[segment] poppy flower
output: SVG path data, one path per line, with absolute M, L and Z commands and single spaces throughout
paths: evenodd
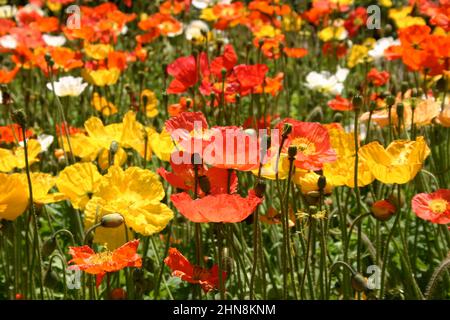
M 171 200 L 178 211 L 190 221 L 200 223 L 218 222 L 227 223 L 236 223 L 245 220 L 256 208 L 262 201 L 262 199 L 256 196 L 252 189 L 246 199 L 237 194 L 224 194 L 208 195 L 200 199 L 192 199 L 189 194 L 184 192 L 172 195 Z
M 56 184 L 59 191 L 66 195 L 69 199 L 73 207 L 77 209 L 84 209 L 88 201 L 97 189 L 102 178 L 95 165 L 91 163 L 86 162 L 84 163 L 78 163 L 68 166 L 62 170 L 56 180 Z
M 25 152 L 24 147 L 17 147 L 12 150 L 0 148 L 0 172 L 9 172 L 16 168 L 19 169 L 24 169 L 26 165 L 25 160 Z M 27 143 L 28 159 L 29 165 L 39 161 L 38 156 L 42 149 L 40 144 L 37 140 L 33 139 L 29 139 Z
M 379 142 L 375 141 L 365 145 L 360 148 L 359 153 L 360 158 L 368 164 L 370 170 L 377 180 L 387 184 L 403 184 L 412 180 L 421 169 L 424 162 L 430 153 L 430 150 L 426 143 L 424 137 L 420 136 L 415 141 L 401 140 L 394 141 L 385 149 Z
M 386 84 L 389 81 L 390 75 L 387 71 L 379 71 L 375 68 L 373 68 L 368 72 L 367 76 L 367 80 L 372 83 L 373 83 L 374 86 L 382 86 Z
M 230 193 L 235 193 L 237 190 L 237 176 L 234 171 L 229 178 L 229 171 L 227 170 L 214 167 L 208 168 L 204 165 L 197 165 L 198 177 L 204 176 L 208 179 L 211 188 L 210 193 L 213 194 L 226 193 L 229 188 Z M 174 187 L 181 189 L 194 191 L 195 185 L 195 179 L 194 164 L 176 164 L 171 157 L 170 164 L 172 169 L 172 173 L 162 167 L 157 170 L 157 173 L 170 184 Z M 203 194 L 198 181 L 197 182 L 197 191 L 199 194 Z M 228 188 L 228 182 L 230 185 Z
M 178 103 L 175 103 L 168 106 L 168 112 L 171 118 L 181 114 L 182 113 L 188 111 L 188 107 L 191 106 L 192 106 L 192 99 L 191 99 L 187 97 L 181 97 Z
M 100 87 L 106 86 L 113 85 L 117 82 L 119 78 L 121 73 L 120 69 L 116 68 L 107 69 L 105 68 L 96 70 L 86 69 L 86 68 L 82 70 L 82 75 L 85 80 L 90 83 Z
M 146 116 L 146 117 L 153 118 L 157 116 L 159 112 L 157 108 L 158 104 L 158 101 L 156 95 L 153 91 L 146 89 L 141 92 L 141 96 L 140 99 L 143 111 Z
M 189 56 L 187 57 L 181 57 L 177 59 L 173 62 L 167 66 L 167 73 L 175 78 L 172 80 L 167 89 L 167 93 L 171 94 L 182 93 L 186 91 L 191 87 L 195 85 L 198 81 L 198 69 L 196 59 L 194 56 Z M 207 67 L 207 58 L 205 53 L 201 53 L 199 59 L 201 72 L 205 72 L 205 68 Z
M 169 248 L 169 255 L 164 259 L 164 263 L 172 270 L 172 275 L 180 278 L 183 280 L 193 284 L 199 284 L 205 292 L 208 292 L 215 289 L 219 289 L 219 281 L 220 281 L 218 265 L 214 265 L 211 269 L 207 269 L 197 266 L 193 265 L 175 248 Z M 222 271 L 222 281 L 225 282 L 227 274 L 225 271 Z
M 25 211 L 27 207 L 29 202 L 28 197 L 28 185 L 21 178 L 19 174 L 10 174 L 0 173 L 0 219 L 11 220 L 15 220 L 19 216 Z
M 88 84 L 81 81 L 84 80 L 80 77 L 66 76 L 67 77 L 62 77 L 58 79 L 58 81 L 51 83 L 47 83 L 47 88 L 52 92 L 54 87 L 55 94 L 60 97 L 69 96 L 78 96 L 84 91 Z
M 50 191 L 54 186 L 56 182 L 56 178 L 49 174 L 37 172 L 33 172 L 31 175 L 31 181 L 33 189 L 33 200 L 35 204 L 46 204 L 58 202 L 66 199 L 66 196 L 62 193 L 58 192 L 50 193 Z M 27 185 L 27 174 L 19 174 L 25 184 Z
M 334 99 L 327 102 L 327 104 L 332 110 L 339 111 L 348 111 L 353 110 L 353 106 L 350 100 L 343 97 L 339 95 L 336 95 Z
M 254 93 L 266 93 L 271 95 L 274 97 L 278 95 L 281 90 L 283 90 L 283 87 L 284 73 L 280 72 L 273 78 L 269 77 L 266 77 L 264 83 L 260 85 L 259 85 L 255 88 Z
M 99 112 L 104 116 L 109 116 L 117 113 L 118 111 L 117 107 L 112 103 L 106 100 L 106 98 L 102 97 L 96 92 L 94 92 L 91 102 L 92 106 Z
M 99 286 L 106 273 L 119 271 L 127 267 L 133 267 L 140 268 L 142 265 L 142 258 L 136 253 L 139 245 L 139 240 L 133 240 L 112 251 L 107 250 L 102 252 L 96 253 L 90 247 L 86 245 L 78 247 L 69 247 L 69 254 L 73 257 L 68 263 L 73 265 L 68 268 L 85 271 L 86 273 L 96 275 L 96 285 Z
M 245 92 L 251 91 L 255 87 L 262 84 L 265 79 L 265 76 L 268 71 L 268 67 L 263 64 L 258 64 L 254 65 L 239 65 L 234 67 L 233 71 L 240 85 L 240 90 L 245 96 Z
M 22 130 L 18 124 L 12 124 L 10 125 L 4 126 L 0 126 L 0 142 L 7 143 L 7 144 L 12 143 L 23 141 L 23 137 Z M 27 129 L 25 133 L 26 138 L 29 138 L 34 135 L 34 134 L 33 130 L 29 129 Z
M 158 175 L 149 170 L 145 170 L 137 167 L 129 167 L 125 170 L 117 166 L 111 166 L 106 174 L 101 180 L 97 188 L 92 197 L 86 205 L 85 212 L 85 226 L 88 228 L 95 224 L 103 215 L 114 213 L 118 213 L 122 215 L 125 220 L 126 226 L 136 232 L 146 236 L 159 232 L 164 229 L 173 216 L 172 210 L 160 201 L 164 198 L 165 194 L 162 184 L 159 180 Z M 95 232 L 94 241 L 97 243 L 108 243 L 108 248 L 116 248 L 124 243 L 126 239 L 124 229 L 122 228 L 108 228 L 98 227 Z
M 297 154 L 294 163 L 295 166 L 302 169 L 311 170 L 318 170 L 322 169 L 324 163 L 332 162 L 336 160 L 336 152 L 331 148 L 330 137 L 328 131 L 325 127 L 318 123 L 304 122 L 289 118 L 287 118 L 278 123 L 277 128 L 281 131 L 285 123 L 292 124 L 292 131 L 286 140 L 286 142 L 282 150 L 286 153 L 289 146 L 297 146 Z
M 308 54 L 308 50 L 303 48 L 287 48 L 287 47 L 283 49 L 283 51 L 286 55 L 287 56 L 293 58 L 301 58 L 307 55 Z
M 420 218 L 429 221 L 433 223 L 442 224 L 446 224 L 450 223 L 450 189 L 440 189 L 429 194 L 425 193 L 421 193 L 414 196 L 412 200 L 412 208 L 416 215 Z
M 396 211 L 396 207 L 390 201 L 386 200 L 379 200 L 374 202 L 371 208 L 371 212 L 373 216 L 377 219 L 381 221 L 385 221 L 389 219 L 392 215 L 394 215 Z

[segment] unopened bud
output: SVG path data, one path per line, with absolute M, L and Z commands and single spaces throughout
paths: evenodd
M 209 194 L 211 189 L 210 181 L 209 180 L 207 176 L 200 176 L 198 179 L 199 184 L 200 188 L 205 194 Z
M 361 107 L 363 103 L 363 99 L 361 95 L 357 94 L 352 98 L 352 104 L 355 110 L 359 110 Z
M 399 119 L 402 119 L 404 115 L 404 107 L 403 103 L 398 103 L 397 106 L 397 110 L 396 108 L 397 115 Z
M 42 256 L 44 259 L 50 256 L 51 254 L 56 248 L 57 243 L 56 242 L 56 238 L 52 236 L 44 242 L 41 249 L 42 255 Z
M 317 184 L 318 184 L 318 188 L 323 191 L 325 188 L 327 183 L 326 178 L 326 177 L 322 175 L 320 176 L 319 176 Z
M 119 149 L 119 145 L 118 142 L 114 141 L 112 141 L 110 147 L 109 151 L 113 157 L 116 153 L 117 153 Z
M 118 213 L 112 213 L 106 215 L 101 218 L 101 226 L 107 228 L 114 228 L 118 227 L 122 225 L 124 221 L 124 219 L 122 215 Z
M 257 197 L 262 198 L 264 196 L 266 188 L 266 183 L 262 181 L 260 181 L 256 183 L 254 190 Z
M 293 145 L 291 145 L 290 147 L 289 145 L 288 152 L 288 159 L 292 161 L 293 160 L 294 160 L 297 154 L 297 147 Z
M 11 114 L 13 121 L 23 128 L 26 128 L 27 126 L 27 122 L 25 114 L 23 110 L 22 109 L 18 109 L 11 112 L 13 113 Z
M 292 124 L 288 123 L 285 123 L 283 127 L 282 134 L 283 137 L 287 137 L 287 135 L 289 135 L 292 131 L 293 127 Z
M 359 273 L 356 273 L 352 276 L 351 281 L 352 287 L 355 291 L 360 292 L 362 292 L 367 291 L 368 287 L 367 286 L 367 280 L 363 275 Z
M 377 200 L 371 207 L 371 213 L 373 217 L 380 221 L 386 221 L 388 220 L 395 214 L 396 208 L 392 203 L 386 200 Z

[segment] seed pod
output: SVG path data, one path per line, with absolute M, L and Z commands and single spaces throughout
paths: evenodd
M 124 219 L 122 215 L 118 213 L 111 213 L 113 214 L 108 214 L 102 217 L 101 220 L 101 226 L 107 228 L 114 228 L 118 227 L 122 225 L 124 221 Z

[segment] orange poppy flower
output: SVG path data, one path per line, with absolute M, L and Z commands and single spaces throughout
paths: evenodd
M 181 97 L 178 103 L 172 104 L 168 106 L 168 112 L 171 118 L 181 114 L 182 113 L 187 111 L 188 109 L 188 103 L 191 107 L 192 105 L 192 99 L 185 97 Z
M 338 111 L 348 111 L 353 110 L 353 106 L 350 100 L 343 97 L 339 95 L 336 95 L 334 99 L 329 101 L 328 101 L 327 105 L 333 110 Z
M 175 248 L 170 248 L 168 257 L 164 258 L 164 262 L 172 271 L 172 275 L 180 278 L 183 280 L 193 284 L 199 284 L 206 293 L 210 291 L 218 288 L 220 279 L 218 265 L 214 265 L 211 269 L 207 269 L 197 266 L 193 265 Z M 224 283 L 227 275 L 226 271 L 222 271 L 222 277 Z
M 293 58 L 301 58 L 307 55 L 308 54 L 308 50 L 303 48 L 287 48 L 287 47 L 283 49 L 283 51 L 286 55 L 287 56 Z
M 412 208 L 415 213 L 418 217 L 433 223 L 442 224 L 446 224 L 450 223 L 450 189 L 441 189 L 429 194 L 425 193 L 421 193 L 414 196 L 412 200 Z
M 22 131 L 19 125 L 17 124 L 10 124 L 12 125 L 4 126 L 0 126 L 0 142 L 9 143 L 14 143 L 18 142 L 23 141 L 23 136 Z M 27 129 L 25 134 L 27 139 L 28 138 L 34 135 L 34 133 L 31 129 Z
M 288 147 L 292 145 L 297 147 L 297 154 L 294 163 L 295 166 L 302 169 L 313 170 L 313 171 L 322 169 L 324 163 L 333 162 L 337 159 L 336 152 L 332 149 L 328 130 L 322 125 L 318 123 L 304 122 L 289 118 L 286 118 L 277 125 L 277 128 L 281 131 L 285 123 L 288 123 L 292 125 L 292 131 L 283 147 L 283 152 L 287 152 Z
M 184 192 L 172 195 L 171 200 L 180 213 L 192 222 L 203 223 L 215 222 L 230 223 L 236 223 L 245 220 L 256 208 L 262 202 L 261 198 L 257 197 L 254 191 L 250 190 L 248 197 L 244 198 L 237 194 L 226 194 L 208 195 L 200 199 L 192 199 L 189 194 Z
M 90 247 L 86 245 L 79 247 L 69 247 L 69 254 L 72 255 L 72 259 L 68 263 L 75 264 L 69 267 L 71 269 L 78 269 L 90 274 L 96 275 L 96 285 L 99 286 L 105 274 L 109 272 L 115 272 L 127 267 L 135 267 L 140 268 L 142 265 L 142 259 L 137 253 L 139 242 L 139 240 L 133 240 L 123 245 L 112 252 L 107 250 L 96 254 Z
M 83 63 L 81 59 L 81 53 L 76 52 L 69 48 L 61 47 L 56 47 L 51 49 L 50 53 L 52 58 L 54 62 L 54 68 L 60 68 L 64 70 L 64 71 L 68 71 L 73 69 L 82 67 Z
M 371 211 L 374 217 L 382 221 L 384 221 L 388 220 L 391 216 L 395 214 L 396 210 L 396 207 L 390 201 L 386 200 L 379 200 L 375 202 L 374 202 L 371 208 Z
M 390 76 L 389 72 L 385 71 L 379 71 L 375 68 L 373 68 L 368 72 L 367 76 L 367 80 L 373 84 L 375 86 L 382 86 L 386 84 L 389 80 Z
M 0 69 L 0 84 L 5 84 L 9 83 L 13 80 L 20 69 L 17 65 L 16 65 L 14 69 L 10 70 L 4 69 L 5 68 Z

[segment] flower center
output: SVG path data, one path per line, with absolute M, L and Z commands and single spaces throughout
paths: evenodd
M 441 214 L 445 212 L 447 209 L 448 203 L 446 200 L 442 199 L 433 199 L 435 200 L 431 200 L 429 204 L 429 207 L 433 213 L 437 214 Z
M 110 251 L 105 251 L 96 254 L 92 256 L 90 260 L 92 264 L 102 264 L 107 262 L 111 260 L 112 258 L 112 252 Z
M 316 149 L 314 143 L 313 143 L 306 138 L 304 137 L 298 137 L 300 138 L 296 138 L 291 141 L 291 145 L 296 146 L 298 150 L 298 152 L 301 152 L 306 155 L 310 155 L 315 153 Z

